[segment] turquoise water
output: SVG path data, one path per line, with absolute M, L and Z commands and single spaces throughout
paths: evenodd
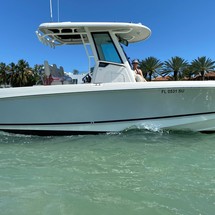
M 110 215 L 131 215 L 135 214 L 158 215 L 168 215 L 172 214 L 181 215 L 215 215 L 215 134 L 207 134 L 184 132 L 156 132 L 141 130 L 134 130 L 118 134 L 109 134 L 82 136 L 48 137 L 29 136 L 0 133 L 0 215 L 7 215 Z

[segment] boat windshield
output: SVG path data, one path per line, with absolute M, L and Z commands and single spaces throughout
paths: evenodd
M 99 60 L 104 61 L 112 62 L 117 63 L 122 63 L 122 60 L 108 32 L 104 32 L 100 33 L 96 32 L 97 33 L 92 33 L 92 35 L 96 48 Z
M 124 46 L 123 48 L 123 44 L 120 44 L 124 54 L 131 68 L 132 68 L 131 61 L 130 63 L 130 58 L 125 51 Z

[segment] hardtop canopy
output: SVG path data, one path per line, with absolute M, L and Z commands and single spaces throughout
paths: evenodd
M 127 23 L 103 22 L 59 22 L 55 23 L 44 23 L 40 25 L 37 32 L 36 32 L 38 37 L 41 42 L 46 44 L 52 46 L 67 44 L 71 45 L 74 44 L 82 44 L 83 40 L 88 43 L 88 39 L 86 35 L 89 32 L 101 32 L 110 31 L 114 33 L 118 37 L 123 40 L 127 41 L 128 43 L 132 43 L 144 40 L 148 38 L 151 34 L 151 30 L 147 27 L 141 24 Z

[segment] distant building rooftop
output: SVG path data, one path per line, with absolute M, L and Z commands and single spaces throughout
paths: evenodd
M 161 76 L 157 77 L 151 81 L 169 81 L 173 80 L 173 78 L 169 76 L 166 76 L 162 77 L 164 76 Z

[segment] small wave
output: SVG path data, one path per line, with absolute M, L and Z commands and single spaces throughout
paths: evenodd
M 0 136 L 14 137 L 22 137 L 31 138 L 32 136 L 32 135 L 18 134 L 9 132 L 1 131 L 0 132 Z
M 168 132 L 170 131 L 160 128 L 157 126 L 153 124 L 142 124 L 138 126 L 133 126 L 128 128 L 123 131 L 123 133 L 133 131 L 139 131 L 147 133 L 149 132 L 152 133 L 150 132 L 155 133 L 161 133 Z

